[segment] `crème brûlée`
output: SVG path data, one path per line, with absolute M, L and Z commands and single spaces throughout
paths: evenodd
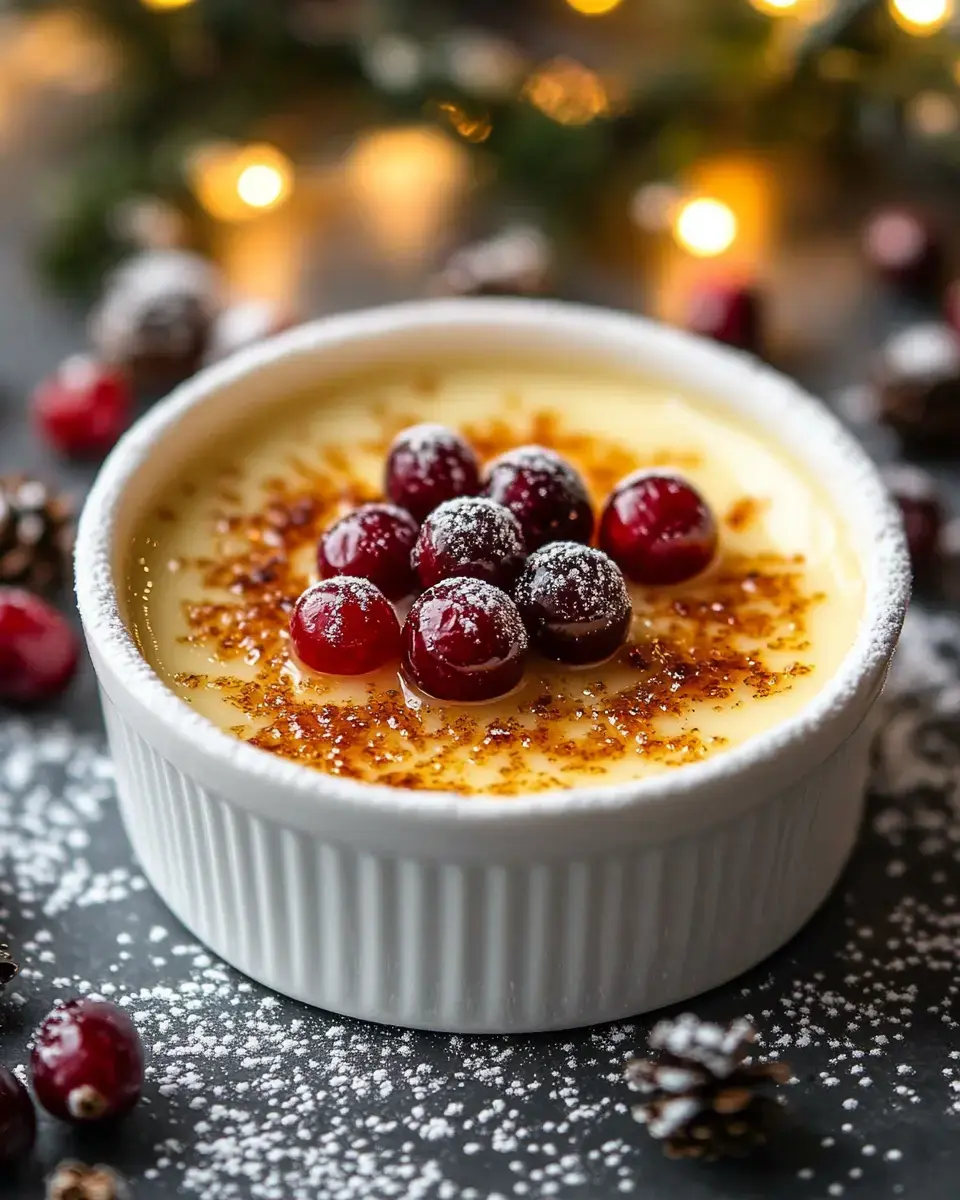
M 178 465 L 137 524 L 127 562 L 126 619 L 144 656 L 170 688 L 201 715 L 251 745 L 331 775 L 395 787 L 502 796 L 635 780 L 718 755 L 797 714 L 831 678 L 854 642 L 863 609 L 863 576 L 843 522 L 823 489 L 774 440 L 703 400 L 631 378 L 515 364 L 440 363 L 352 377 L 272 404 L 262 415 Z M 288 626 L 295 601 L 317 575 L 317 546 L 324 529 L 357 504 L 382 498 L 384 461 L 397 431 L 420 422 L 438 422 L 466 436 L 483 462 L 517 446 L 534 444 L 554 449 L 581 473 L 597 512 L 620 479 L 639 469 L 662 468 L 687 478 L 709 503 L 719 530 L 718 552 L 708 569 L 687 582 L 667 587 L 630 585 L 633 613 L 626 644 L 598 666 L 569 667 L 530 653 L 520 686 L 499 700 L 470 704 L 439 702 L 418 691 L 393 664 L 361 677 L 330 676 L 307 669 L 293 653 Z

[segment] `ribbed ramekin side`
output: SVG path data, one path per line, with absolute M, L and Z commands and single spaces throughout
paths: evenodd
M 348 1015 L 397 1024 L 465 1032 L 500 1032 L 570 1027 L 647 1011 L 713 987 L 759 961 L 793 935 L 824 899 L 849 854 L 859 822 L 869 741 L 867 724 L 806 778 L 744 814 L 693 835 L 645 845 L 641 826 L 623 830 L 623 839 L 609 854 L 584 860 L 573 841 L 568 857 L 518 862 L 506 836 L 501 857 L 485 862 L 409 858 L 336 843 L 251 813 L 203 787 L 156 751 L 106 698 L 107 729 L 116 763 L 121 808 L 131 841 L 149 879 L 176 915 L 224 960 L 282 993 Z

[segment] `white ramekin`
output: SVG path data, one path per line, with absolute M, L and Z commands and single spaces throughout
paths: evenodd
M 789 939 L 823 901 L 849 856 L 861 814 L 874 706 L 900 629 L 909 591 L 909 567 L 898 516 L 867 456 L 819 403 L 757 361 L 635 317 L 574 306 L 507 300 L 413 303 L 327 319 L 290 331 L 198 375 L 152 411 L 126 435 L 103 466 L 81 517 L 77 549 L 77 590 L 88 643 L 100 682 L 123 817 L 145 874 L 176 915 L 220 956 L 250 976 L 292 997 L 350 1016 L 438 1030 L 504 1032 L 577 1026 L 650 1010 L 718 985 L 753 965 Z M 168 690 L 139 653 L 122 619 L 118 597 L 132 525 L 177 456 L 277 398 L 357 369 L 457 354 L 621 370 L 697 394 L 761 427 L 821 480 L 846 521 L 867 582 L 865 611 L 857 637 L 836 676 L 799 715 L 722 755 L 643 782 L 500 800 L 404 791 L 340 780 L 261 752 L 216 729 Z

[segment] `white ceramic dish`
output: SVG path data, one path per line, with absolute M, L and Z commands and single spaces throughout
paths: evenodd
M 823 408 L 790 382 L 746 357 L 628 315 L 556 304 L 488 300 L 416 303 L 328 319 L 291 331 L 198 375 L 140 421 L 112 452 L 93 489 L 80 522 L 77 551 L 78 600 L 102 693 L 124 821 L 145 873 L 171 909 L 200 939 L 239 970 L 292 997 L 347 1015 L 404 1025 L 456 1031 L 522 1031 L 582 1025 L 650 1010 L 720 984 L 764 958 L 793 935 L 823 901 L 848 858 L 860 820 L 874 705 L 900 630 L 909 591 L 909 568 L 899 519 L 866 455 Z M 724 754 L 642 782 L 500 800 L 395 790 L 336 779 L 254 749 L 213 727 L 168 690 L 138 652 L 121 616 L 117 585 L 132 524 L 175 455 L 274 399 L 358 367 L 427 357 L 439 351 L 511 356 L 617 369 L 663 380 L 736 412 L 767 431 L 822 480 L 847 523 L 866 579 L 866 606 L 857 638 L 838 673 L 798 716 Z

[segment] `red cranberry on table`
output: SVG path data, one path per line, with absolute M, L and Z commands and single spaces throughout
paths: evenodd
M 593 533 L 594 515 L 584 483 L 574 468 L 555 452 L 540 446 L 524 446 L 501 455 L 489 463 L 483 494 L 512 511 L 520 523 L 527 549 L 531 553 L 549 542 L 560 540 L 588 543 Z
M 410 512 L 420 523 L 440 504 L 455 497 L 476 495 L 480 489 L 478 464 L 475 453 L 465 440 L 452 430 L 437 424 L 421 424 L 402 431 L 393 442 L 387 459 L 385 489 L 391 501 Z
M 403 629 L 403 664 L 406 675 L 431 697 L 454 702 L 488 701 L 511 691 L 522 680 L 528 637 L 516 605 L 505 592 L 482 580 L 455 578 L 440 582 L 421 595 L 411 609 Z
M 115 443 L 130 423 L 133 409 L 132 391 L 126 377 L 115 368 L 101 364 L 85 355 L 65 360 L 56 374 L 39 385 L 33 395 L 33 415 L 40 433 L 58 452 L 71 457 L 95 457 L 105 454 Z
M 17 1077 L 5 1067 L 0 1066 L 0 1167 L 14 1166 L 26 1157 L 32 1148 L 36 1137 L 36 1115 L 32 1101 L 26 1089 Z
M 620 482 L 610 496 L 601 517 L 599 541 L 601 547 L 621 568 L 626 576 L 635 582 L 651 585 L 667 585 L 681 583 L 701 573 L 710 563 L 716 552 L 718 537 L 716 521 L 705 501 L 692 486 L 676 476 L 638 471 Z
M 519 522 L 509 510 L 487 498 L 462 497 L 440 505 L 423 523 L 413 554 L 413 564 L 423 588 L 430 587 L 444 579 L 458 576 L 481 579 L 508 590 L 515 582 L 526 558 L 526 550 Z
M 130 1017 L 113 1003 L 89 998 L 78 998 L 51 1012 L 36 1032 L 31 1058 L 31 1071 L 34 1090 L 39 1102 L 56 1118 L 77 1123 L 90 1123 L 124 1116 L 135 1106 L 141 1095 L 144 1076 L 144 1058 L 141 1040 Z
M 29 704 L 49 700 L 60 694 L 72 679 L 77 667 L 79 655 L 78 639 L 66 618 L 44 600 L 25 590 L 14 588 L 0 588 L 0 701 Z
M 689 331 L 741 350 L 757 353 L 762 350 L 762 299 L 757 289 L 742 284 L 711 282 L 697 286 L 688 299 L 685 326 Z
M 632 604 L 622 573 L 615 563 L 602 551 L 577 543 L 557 542 L 542 548 L 529 558 L 514 593 L 517 605 L 533 642 L 547 657 L 566 663 L 582 665 L 600 662 L 614 654 L 627 638 L 632 612 Z
M 880 210 L 871 217 L 864 228 L 863 243 L 865 257 L 880 277 L 899 287 L 919 292 L 936 292 L 943 283 L 944 257 L 943 248 L 930 225 L 919 215 L 906 208 L 892 207 Z
M 938 560 L 945 514 L 934 479 L 926 472 L 905 463 L 885 468 L 884 477 L 901 510 L 911 559 L 915 574 L 922 575 L 930 571 Z
M 368 578 L 388 599 L 400 599 L 414 591 L 414 576 L 411 564 L 411 553 L 417 540 L 418 525 L 409 512 L 394 505 L 382 504 L 367 504 L 349 512 L 324 533 L 318 551 L 318 564 L 321 575 L 326 578 L 341 575 Z
M 339 576 L 319 582 L 308 589 L 298 598 L 290 623 L 290 633 L 294 649 L 299 659 L 309 667 L 323 673 L 346 676 L 360 675 L 378 669 L 399 656 L 400 626 L 394 609 L 380 590 L 367 579 L 350 576 Z

